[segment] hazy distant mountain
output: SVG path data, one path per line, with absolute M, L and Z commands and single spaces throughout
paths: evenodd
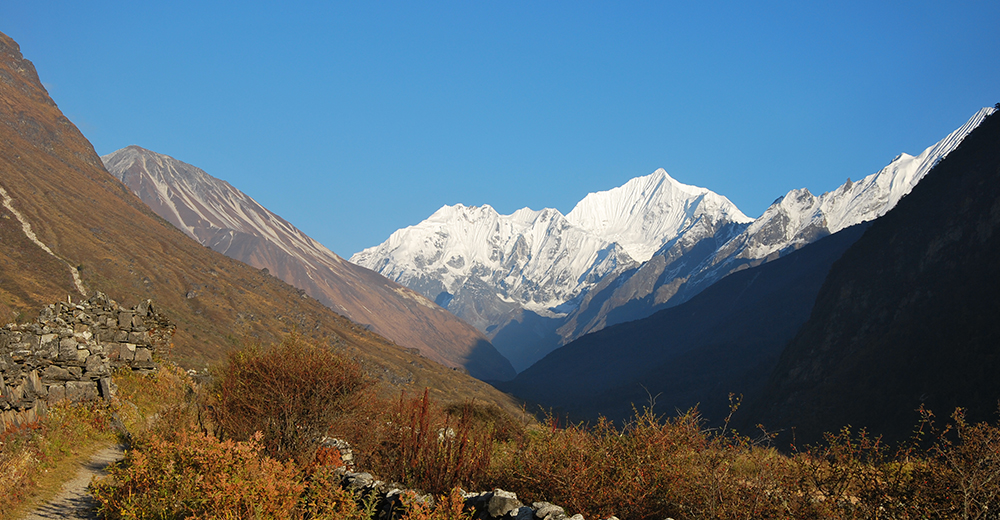
M 799 442 L 815 441 L 821 432 L 848 424 L 896 439 L 908 437 L 919 419 L 914 410 L 923 404 L 943 419 L 958 406 L 966 408 L 969 420 L 994 420 L 1000 393 L 1000 326 L 996 318 L 1000 313 L 1000 188 L 1000 115 L 988 118 L 922 180 L 893 210 L 878 220 L 838 261 L 824 282 L 809 320 L 784 351 L 763 395 L 746 415 L 774 429 L 795 429 Z
M 88 296 L 99 290 L 129 307 L 148 297 L 177 326 L 171 358 L 193 369 L 224 359 L 226 351 L 243 338 L 269 343 L 296 331 L 304 338 L 340 351 L 359 361 L 368 372 L 384 381 L 383 392 L 398 396 L 401 390 L 419 392 L 428 387 L 438 399 L 461 401 L 472 397 L 489 402 L 510 403 L 508 398 L 485 383 L 398 346 L 352 322 L 280 280 L 198 244 L 159 216 L 105 170 L 93 147 L 58 108 L 43 87 L 30 60 L 24 59 L 16 42 L 0 32 L 0 186 L 5 194 L 0 213 L 0 318 L 13 320 L 19 312 L 28 320 L 48 303 L 82 298 L 71 275 L 76 271 Z
M 566 217 L 553 208 L 535 211 L 526 208 L 504 217 L 490 207 L 446 206 L 421 223 L 393 233 L 385 243 L 353 255 L 350 261 L 375 270 L 433 299 L 492 337 L 511 321 L 528 314 L 557 322 L 576 311 L 580 299 L 600 281 L 636 266 L 662 246 L 696 243 L 722 229 L 751 222 L 727 199 L 705 189 L 678 183 L 661 169 L 652 174 L 634 179 L 614 190 L 587 195 Z M 501 350 L 521 370 L 541 356 L 526 355 L 519 342 L 510 342 Z
M 403 346 L 417 348 L 426 356 L 446 365 L 466 367 L 473 376 L 483 379 L 508 379 L 514 375 L 512 367 L 478 331 L 422 296 L 373 272 L 346 261 L 226 182 L 215 178 L 196 167 L 134 145 L 102 157 L 106 168 L 162 217 L 202 244 L 235 259 L 268 271 L 356 322 L 369 325 L 375 331 Z

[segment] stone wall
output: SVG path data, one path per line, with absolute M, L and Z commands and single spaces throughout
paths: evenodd
M 562 507 L 546 502 L 535 501 L 529 504 L 522 503 L 515 493 L 499 489 L 490 491 L 478 492 L 462 492 L 464 503 L 464 512 L 468 514 L 472 520 L 585 520 L 581 514 L 569 516 Z M 431 495 L 421 495 L 419 491 L 410 490 L 375 479 L 370 473 L 349 471 L 346 467 L 336 470 L 340 476 L 342 487 L 353 492 L 361 504 L 369 500 L 373 502 L 374 508 L 372 520 L 396 520 L 404 513 L 403 495 L 410 492 L 416 501 L 431 505 L 435 502 Z M 619 520 L 614 515 L 604 520 Z
M 349 443 L 341 439 L 325 437 L 320 441 L 320 451 L 328 450 L 340 456 L 334 457 L 324 456 L 323 464 L 333 467 L 340 478 L 341 487 L 352 492 L 362 508 L 369 501 L 372 505 L 372 520 L 395 520 L 401 517 L 405 510 L 402 497 L 409 492 L 415 501 L 434 506 L 434 496 L 419 491 L 407 489 L 400 485 L 387 483 L 377 479 L 369 472 L 354 472 L 354 455 Z M 469 515 L 470 520 L 585 520 L 581 514 L 569 516 L 562 507 L 546 502 L 537 501 L 526 504 L 519 500 L 515 493 L 499 489 L 490 491 L 476 492 L 461 491 L 464 502 L 463 511 Z M 618 520 L 615 515 L 603 520 Z
M 170 346 L 175 327 L 154 309 L 152 302 L 148 300 L 132 308 L 125 308 L 99 292 L 88 300 L 76 303 L 69 301 L 46 306 L 34 322 L 7 325 L 0 330 L 0 432 L 10 427 L 34 421 L 46 410 L 48 405 L 64 399 L 75 402 L 110 397 L 113 391 L 110 376 L 113 370 L 123 367 L 141 371 L 155 370 L 154 355 L 165 355 Z

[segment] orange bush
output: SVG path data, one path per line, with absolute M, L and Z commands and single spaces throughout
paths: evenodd
M 261 443 L 266 453 L 281 460 L 295 459 L 304 465 L 311 461 L 322 437 L 326 435 L 334 422 L 355 410 L 368 396 L 365 391 L 373 385 L 357 363 L 338 355 L 331 350 L 310 344 L 296 336 L 291 336 L 279 344 L 268 347 L 252 346 L 231 352 L 214 395 L 214 412 L 220 428 L 220 437 L 248 441 L 257 431 L 263 434 Z
M 239 518 L 286 518 L 294 511 L 305 488 L 296 467 L 261 455 L 262 447 L 259 443 L 259 436 L 247 442 L 222 441 L 204 434 L 181 432 L 175 441 L 165 441 L 153 435 L 136 449 L 128 452 L 123 462 L 111 468 L 110 477 L 93 485 L 93 494 L 101 505 L 101 512 L 111 518 L 133 519 L 148 518 L 232 517 Z
M 364 454 L 361 464 L 368 470 L 375 472 L 382 478 L 392 479 L 434 493 L 444 493 L 456 486 L 476 487 L 487 484 L 496 428 L 490 423 L 477 420 L 472 407 L 457 408 L 458 415 L 451 415 L 431 401 L 426 390 L 423 397 L 408 399 L 403 396 L 394 404 L 384 403 L 381 414 L 362 435 L 356 436 L 356 444 Z

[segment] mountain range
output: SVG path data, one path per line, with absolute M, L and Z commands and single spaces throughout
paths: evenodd
M 514 376 L 513 369 L 480 332 L 421 295 L 372 271 L 346 261 L 230 184 L 182 161 L 134 145 L 101 157 L 108 171 L 130 189 L 155 212 L 196 241 L 225 255 L 260 269 L 294 286 L 346 317 L 406 347 L 418 349 L 423 355 L 447 366 L 466 368 L 473 377 L 483 379 L 508 379 Z
M 730 273 L 771 261 L 839 230 L 882 216 L 994 109 L 985 107 L 945 138 L 915 156 L 901 154 L 880 171 L 817 197 L 805 189 L 795 189 L 780 197 L 757 220 L 747 217 L 722 195 L 676 181 L 661 169 L 608 191 L 589 194 L 566 216 L 554 209 L 535 211 L 526 208 L 506 217 L 489 207 L 445 206 L 420 224 L 395 231 L 386 242 L 352 255 L 351 261 L 376 271 L 432 299 L 482 331 L 519 372 L 561 345 L 607 326 L 642 318 L 661 309 L 681 304 Z
M 747 433 L 761 424 L 780 435 L 777 442 L 803 445 L 822 441 L 823 435 L 849 425 L 897 442 L 910 436 L 920 419 L 920 407 L 945 416 L 960 406 L 970 422 L 994 420 L 1000 394 L 998 379 L 1000 329 L 993 318 L 999 310 L 1000 226 L 1000 116 L 982 118 L 966 139 L 926 173 L 926 178 L 881 217 L 845 228 L 774 260 L 734 272 L 683 303 L 635 321 L 609 326 L 560 347 L 499 388 L 575 420 L 594 420 L 601 416 L 622 422 L 631 418 L 635 407 L 652 406 L 659 413 L 696 408 L 711 424 L 718 424 L 730 414 L 730 395 L 744 403 L 730 424 Z
M 279 279 L 203 246 L 157 215 L 116 178 L 107 172 L 93 147 L 47 94 L 32 63 L 23 57 L 16 42 L 0 32 L 0 218 L 0 314 L 7 320 L 26 320 L 50 303 L 83 298 L 99 290 L 128 307 L 151 298 L 159 311 L 176 325 L 171 357 L 188 368 L 200 368 L 224 360 L 227 351 L 243 343 L 272 343 L 294 333 L 308 340 L 336 349 L 359 361 L 366 371 L 383 381 L 383 392 L 398 396 L 401 390 L 418 392 L 426 388 L 438 399 L 457 403 L 472 398 L 517 410 L 510 398 L 462 371 L 447 367 L 419 354 L 414 348 L 404 348 L 347 319 Z
M 823 431 L 834 431 L 845 425 L 883 434 L 888 441 L 909 438 L 920 417 L 915 410 L 922 408 L 936 412 L 939 423 L 960 406 L 969 422 L 995 421 L 1000 397 L 1000 326 L 995 318 L 1000 312 L 1000 278 L 996 274 L 1000 268 L 1000 116 L 989 117 L 929 173 L 894 209 L 873 222 L 869 230 L 833 265 L 819 292 L 809 319 L 786 346 L 756 401 L 747 409 L 744 421 L 762 422 L 773 429 L 793 432 L 800 443 L 819 441 Z

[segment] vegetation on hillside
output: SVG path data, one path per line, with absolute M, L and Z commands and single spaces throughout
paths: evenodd
M 890 447 L 868 433 L 842 429 L 817 446 L 779 452 L 764 432 L 754 438 L 728 429 L 706 429 L 696 409 L 669 419 L 644 409 L 622 428 L 604 420 L 591 425 L 562 425 L 552 416 L 542 423 L 518 421 L 494 406 L 473 402 L 444 406 L 425 394 L 387 399 L 372 390 L 371 381 L 357 365 L 296 337 L 268 347 L 254 346 L 233 352 L 213 385 L 201 388 L 169 371 L 142 379 L 150 397 L 131 396 L 133 402 L 164 396 L 158 420 L 145 430 L 134 427 L 134 444 L 125 461 L 113 469 L 112 477 L 96 484 L 95 493 L 109 518 L 237 517 L 242 518 L 363 518 L 370 506 L 341 488 L 319 439 L 325 434 L 351 442 L 359 469 L 438 496 L 437 509 L 413 499 L 407 500 L 409 518 L 461 518 L 461 499 L 456 489 L 507 489 L 527 501 L 549 501 L 591 520 L 615 515 L 624 520 L 666 518 L 985 518 L 1000 507 L 1000 426 L 967 423 L 959 409 L 943 424 L 924 411 L 912 442 Z M 287 420 L 316 413 L 325 420 L 289 429 Z M 333 399 L 316 399 L 304 389 L 326 387 Z M 290 362 L 289 354 L 305 357 L 308 371 Z M 279 408 L 262 404 L 267 398 L 282 403 Z

